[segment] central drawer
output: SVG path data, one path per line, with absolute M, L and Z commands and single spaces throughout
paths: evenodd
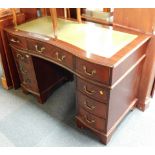
M 34 52 L 34 54 L 40 55 L 51 59 L 57 62 L 58 63 L 62 64 L 68 67 L 69 68 L 73 69 L 73 58 L 72 54 L 69 53 L 59 48 L 54 46 L 40 41 L 32 40 L 27 40 L 28 48 L 29 51 L 30 49 L 30 52 Z

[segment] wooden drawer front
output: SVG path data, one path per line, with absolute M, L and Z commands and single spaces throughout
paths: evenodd
M 101 88 L 93 84 L 87 82 L 79 78 L 77 78 L 77 86 L 78 90 L 82 92 L 88 96 L 98 101 L 103 103 L 107 103 L 108 101 L 109 95 L 109 91 L 107 89 L 103 88 Z
M 71 54 L 52 45 L 51 45 L 41 42 L 33 40 L 28 40 L 28 49 L 35 52 L 35 53 L 40 54 L 43 56 L 50 58 L 61 64 L 62 64 L 70 68 L 73 68 L 73 62 L 72 58 L 73 59 Z
M 78 105 L 79 105 L 84 108 L 87 112 L 91 113 L 99 117 L 106 118 L 106 114 L 107 108 L 105 104 L 98 102 L 92 99 L 91 99 L 82 93 L 80 92 L 78 92 L 78 96 L 77 101 L 78 99 Z
M 54 51 L 56 52 L 54 52 L 52 57 L 56 60 L 54 61 L 58 61 L 57 62 L 62 64 L 72 69 L 73 69 L 73 56 L 69 53 L 65 51 L 58 48 L 56 48 L 58 49 Z
M 89 78 L 100 82 L 108 85 L 110 82 L 109 83 L 110 77 L 110 69 L 107 67 L 95 64 L 82 60 L 78 58 L 76 60 L 76 71 L 80 74 L 85 76 Z
M 79 107 L 79 116 L 85 123 L 91 127 L 96 129 L 100 131 L 105 131 L 105 120 L 101 118 L 95 116 L 89 113 L 83 109 L 84 108 Z
M 21 82 L 24 87 L 33 91 L 38 92 L 38 88 L 36 79 L 35 72 L 33 66 L 32 59 L 30 55 L 24 54 L 17 52 L 13 52 L 13 53 L 16 63 L 20 78 Z
M 48 54 L 53 52 L 53 50 L 49 47 L 51 46 L 46 43 L 34 40 L 28 39 L 27 42 L 28 46 L 28 50 L 31 50 L 38 54 L 45 55 L 46 57 L 47 53 L 48 53 Z
M 27 46 L 25 38 L 18 36 L 10 34 L 8 34 L 8 39 L 10 44 L 24 49 L 27 49 Z

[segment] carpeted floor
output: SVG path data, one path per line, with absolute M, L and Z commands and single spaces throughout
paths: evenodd
M 75 87 L 73 82 L 68 82 L 58 89 L 51 95 L 46 104 L 42 105 L 38 104 L 36 99 L 32 96 L 23 94 L 21 90 L 12 90 L 8 91 L 3 89 L 0 83 L 0 146 L 15 146 L 32 147 L 39 146 L 37 147 L 46 146 L 69 146 L 73 147 L 79 146 L 83 147 L 86 146 L 101 147 L 105 147 L 98 140 L 96 136 L 92 134 L 89 130 L 84 130 L 76 128 L 75 119 L 75 100 L 74 87 Z M 117 147 L 122 146 L 154 146 L 155 132 L 155 98 L 150 105 L 150 108 L 145 111 L 144 113 L 136 109 L 132 112 L 130 112 L 120 125 L 114 134 L 110 142 L 107 146 Z

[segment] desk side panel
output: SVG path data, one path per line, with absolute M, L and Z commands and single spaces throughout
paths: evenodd
M 131 108 L 132 110 L 132 103 L 133 105 L 136 104 L 132 102 L 137 101 L 139 84 L 141 74 L 144 60 L 143 59 L 135 68 L 114 88 L 111 91 L 109 103 L 108 113 L 107 130 L 107 131 L 112 130 L 116 127 L 128 112 Z M 134 65 L 133 63 L 132 65 Z
M 134 63 L 136 63 L 139 59 L 145 55 L 147 46 L 148 46 L 148 42 L 147 42 L 141 46 L 130 55 L 126 57 L 123 61 L 118 64 L 119 65 L 114 66 L 112 74 L 112 85 L 116 82 L 125 74 L 126 74 L 127 71 L 130 70 L 130 69 Z

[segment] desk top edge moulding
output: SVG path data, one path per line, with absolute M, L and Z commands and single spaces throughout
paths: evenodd
M 117 26 L 106 26 L 99 24 L 83 21 L 80 18 L 80 9 L 76 8 L 77 14 L 77 21 L 57 17 L 56 8 L 50 9 L 51 16 L 45 16 L 17 25 L 16 15 L 14 12 L 14 26 L 6 27 L 4 30 L 9 46 L 7 50 L 12 63 L 15 64 L 14 68 L 18 73 L 20 85 L 24 93 L 30 93 L 36 97 L 40 103 L 45 103 L 51 91 L 52 91 L 65 82 L 73 79 L 76 86 L 75 90 L 76 102 L 76 122 L 78 127 L 89 129 L 98 136 L 102 143 L 107 144 L 116 128 L 123 119 L 134 107 L 138 106 L 140 85 L 142 82 L 142 75 L 147 57 L 147 48 L 153 35 Z
M 101 65 L 107 65 L 113 67 L 121 61 L 123 53 L 127 55 L 133 54 L 128 47 L 132 46 L 132 48 L 138 48 L 135 44 L 142 44 L 150 39 L 151 35 L 138 32 L 134 31 L 130 31 L 126 29 L 114 27 L 109 26 L 109 27 L 98 24 L 87 22 L 80 22 L 80 23 L 76 21 L 59 18 L 53 18 L 56 20 L 57 26 L 52 26 L 53 20 L 50 16 L 45 16 L 22 24 L 16 25 L 13 29 L 11 26 L 11 32 L 14 28 L 14 34 L 17 34 L 23 36 L 31 37 L 39 40 L 48 42 L 52 44 L 56 44 L 62 48 L 69 47 L 75 51 L 74 54 L 80 57 L 83 56 L 83 58 L 91 62 L 97 63 Z M 6 28 L 8 32 L 10 28 Z M 74 37 L 72 34 L 74 31 Z M 82 52 L 76 52 L 80 50 Z M 54 37 L 56 33 L 56 38 Z

